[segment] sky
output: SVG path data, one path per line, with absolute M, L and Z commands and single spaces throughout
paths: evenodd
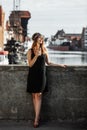
M 83 27 L 87 27 L 87 14 L 86 16 L 87 8 L 87 0 L 20 0 L 20 4 L 21 5 L 17 8 L 20 8 L 20 10 L 28 10 L 31 14 L 31 18 L 28 22 L 28 32 L 30 36 L 34 33 L 37 32 L 39 32 L 48 37 L 52 35 L 55 35 L 57 31 L 62 29 L 66 32 L 64 33 L 81 33 Z M 0 0 L 0 6 L 1 4 L 5 13 L 5 19 L 7 20 L 10 14 L 13 9 L 13 0 Z M 15 0 L 18 1 L 19 1 L 19 0 Z

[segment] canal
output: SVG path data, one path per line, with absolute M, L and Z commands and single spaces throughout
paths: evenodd
M 49 49 L 48 48 L 49 59 L 50 61 L 56 63 L 60 64 L 73 65 L 87 65 L 87 52 L 77 51 L 57 51 Z

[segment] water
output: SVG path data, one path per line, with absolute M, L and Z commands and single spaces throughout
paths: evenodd
M 57 51 L 48 49 L 49 59 L 51 62 L 59 64 L 74 65 L 87 65 L 87 52 L 77 51 Z

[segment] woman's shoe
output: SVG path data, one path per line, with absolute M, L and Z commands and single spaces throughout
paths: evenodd
M 33 127 L 34 125 L 34 129 L 35 128 L 39 127 L 39 123 L 38 122 L 34 122 Z

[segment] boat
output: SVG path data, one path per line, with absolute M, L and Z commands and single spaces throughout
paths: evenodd
M 59 45 L 53 44 L 49 44 L 47 47 L 47 48 L 55 50 L 64 51 L 69 51 L 70 47 L 71 46 L 65 45 Z

